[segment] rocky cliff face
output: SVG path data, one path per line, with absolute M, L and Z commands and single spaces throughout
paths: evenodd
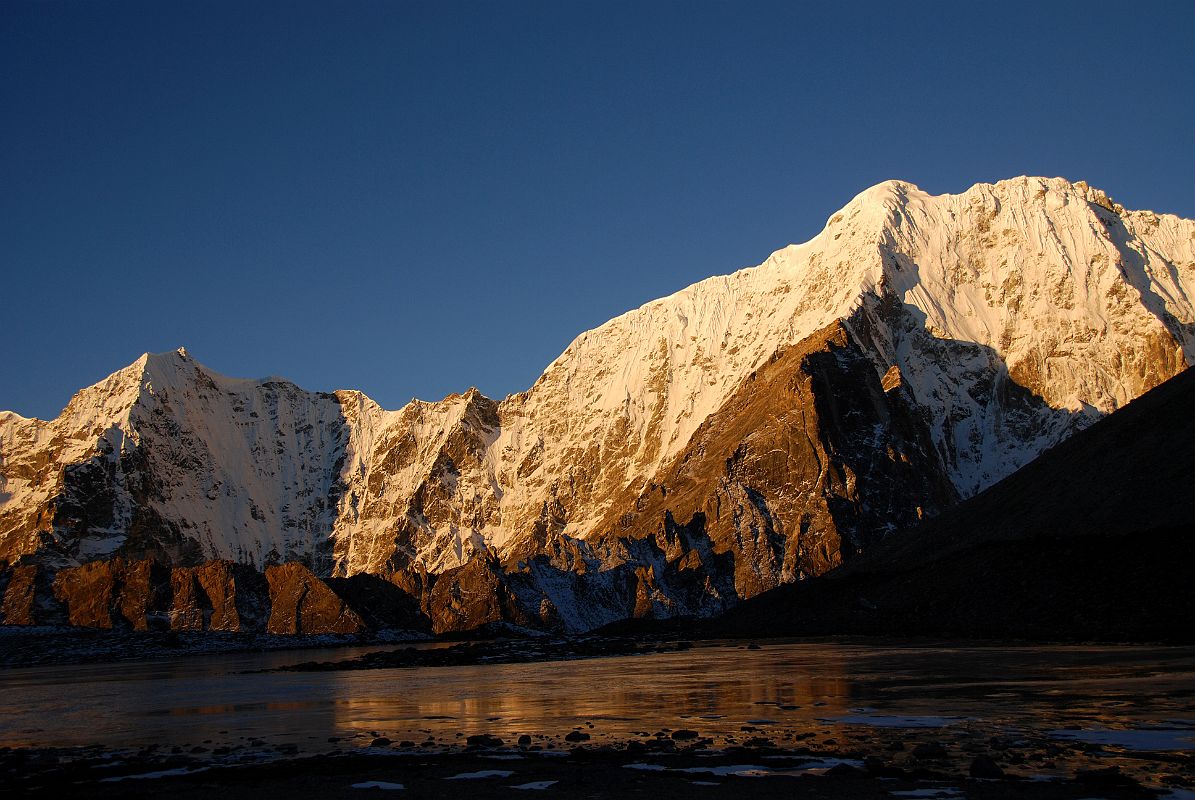
M 632 536 L 678 519 L 690 534 L 708 537 L 711 552 L 728 555 L 734 562 L 734 594 L 747 598 L 783 583 L 823 573 L 892 530 L 910 526 L 958 499 L 925 426 L 895 366 L 882 376 L 845 323 L 838 322 L 777 354 L 746 380 L 724 405 L 698 428 L 688 446 L 652 480 L 627 511 L 608 521 L 602 529 Z
M 813 240 L 778 251 L 758 267 L 703 281 L 579 336 L 528 391 L 496 403 L 475 391 L 387 412 L 359 393 L 309 394 L 282 380 L 240 381 L 214 374 L 182 351 L 143 358 L 74 398 L 58 419 L 48 422 L 0 414 L 0 559 L 63 568 L 120 557 L 188 566 L 219 558 L 259 568 L 297 562 L 321 576 L 379 575 L 446 630 L 498 620 L 582 629 L 629 615 L 708 614 L 782 583 L 824 572 L 888 534 L 978 492 L 1195 360 L 1195 222 L 1124 209 L 1090 186 L 1058 179 L 1021 178 L 933 197 L 906 183 L 885 182 L 856 196 Z
M 28 564 L 10 569 L 0 570 L 0 583 L 4 588 L 3 600 L 0 604 L 0 621 L 8 625 L 63 625 L 68 623 L 68 618 L 65 610 L 55 596 L 53 589 L 53 575 L 43 568 L 32 564 Z
M 55 577 L 53 588 L 55 597 L 67 610 L 70 624 L 75 626 L 110 629 L 119 626 L 127 626 L 134 630 L 148 630 L 168 605 L 168 592 L 171 578 L 169 569 L 151 560 L 134 561 L 122 558 L 89 562 L 78 567 L 61 570 Z
M 109 630 L 209 631 L 229 633 L 308 634 L 353 634 L 382 631 L 421 633 L 431 631 L 431 623 L 417 603 L 395 586 L 370 575 L 323 580 L 297 562 L 268 567 L 264 574 L 249 566 L 226 561 L 212 561 L 190 567 L 170 567 L 152 559 L 137 560 L 117 557 L 53 571 L 35 564 L 0 569 L 0 625 L 60 625 Z
M 330 633 L 356 633 L 365 630 L 364 620 L 350 608 L 348 604 L 309 570 L 297 562 L 267 567 L 266 576 L 270 589 L 271 607 L 266 630 L 272 634 Z
M 196 631 L 247 632 L 261 629 L 268 615 L 266 610 L 269 593 L 267 582 L 251 567 L 227 561 L 213 561 L 194 567 L 176 567 L 171 572 L 171 584 L 170 627 L 175 630 Z

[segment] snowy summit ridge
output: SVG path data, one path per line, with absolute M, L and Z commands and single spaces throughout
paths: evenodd
M 850 444 L 894 459 L 893 429 L 955 501 L 992 485 L 1071 433 L 1131 400 L 1195 362 L 1195 223 L 1174 216 L 1124 209 L 1084 182 L 1022 177 L 936 197 L 900 180 L 881 183 L 855 196 L 811 241 L 777 250 L 760 266 L 706 279 L 579 335 L 527 391 L 496 402 L 475 391 L 387 411 L 359 392 L 311 393 L 279 379 L 241 380 L 220 376 L 182 350 L 143 357 L 74 397 L 58 418 L 48 422 L 0 413 L 0 559 L 40 554 L 66 565 L 118 553 L 151 554 L 180 564 L 221 557 L 257 565 L 299 559 L 325 575 L 439 573 L 481 558 L 526 565 L 537 552 L 561 561 L 561 542 L 592 563 L 632 559 L 610 537 L 654 536 L 662 521 L 628 522 L 680 480 L 708 488 L 684 514 L 670 505 L 667 520 L 706 519 L 732 502 L 739 537 L 760 537 L 760 524 L 799 555 L 777 560 L 761 587 L 809 573 L 801 537 L 820 524 L 841 526 L 843 502 L 867 516 L 854 485 L 872 479 L 844 466 L 841 444 L 805 479 L 761 489 L 733 471 L 693 475 L 692 466 L 714 445 L 711 421 L 767 411 L 749 393 L 790 353 L 834 355 L 824 369 L 870 369 L 851 379 L 878 387 L 874 431 Z M 805 508 L 815 495 L 827 502 L 826 523 L 786 517 L 776 508 Z M 814 379 L 808 407 L 829 421 L 824 391 Z M 746 431 L 727 453 L 747 453 L 759 438 L 759 426 Z M 814 374 L 805 361 L 791 375 Z

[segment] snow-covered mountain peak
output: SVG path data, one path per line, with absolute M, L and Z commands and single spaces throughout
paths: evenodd
M 1195 223 L 1172 216 L 1125 210 L 1099 189 L 1058 178 L 1019 177 L 936 197 L 905 181 L 884 181 L 854 196 L 809 241 L 778 249 L 759 266 L 709 278 L 625 313 L 575 338 L 529 389 L 495 403 L 473 388 L 435 402 L 417 400 L 388 411 L 360 392 L 308 393 L 286 381 L 227 378 L 204 367 L 183 349 L 148 355 L 76 395 L 59 418 L 48 423 L 0 413 L 0 537 L 7 553 L 36 550 L 39 531 L 60 537 L 68 557 L 79 559 L 122 546 L 131 527 L 198 550 L 204 557 L 229 557 L 256 563 L 297 558 L 337 575 L 417 567 L 440 572 L 484 552 L 509 553 L 558 534 L 590 539 L 644 495 L 691 446 L 699 428 L 741 393 L 759 371 L 833 325 L 844 334 L 832 339 L 872 365 L 884 391 L 898 389 L 924 419 L 933 453 L 957 495 L 966 496 L 1008 474 L 1085 423 L 1124 404 L 1195 360 Z M 824 490 L 831 465 L 808 479 Z
M 955 353 L 927 353 L 933 342 L 886 336 L 877 359 L 880 372 L 897 365 L 914 397 L 942 419 L 964 415 L 973 422 L 938 431 L 942 450 L 969 456 L 949 458 L 957 488 L 967 495 L 1012 471 L 1072 428 L 1124 404 L 1195 358 L 1191 296 L 1195 269 L 1191 221 L 1123 211 L 1100 190 L 1059 178 L 1021 177 L 975 186 L 960 194 L 935 196 L 906 181 L 884 181 L 857 194 L 811 241 L 777 250 L 761 266 L 710 278 L 622 315 L 580 336 L 550 365 L 529 393 L 508 399 L 501 410 L 518 413 L 518 421 L 504 428 L 499 443 L 517 453 L 533 446 L 538 467 L 505 496 L 504 505 L 516 503 L 524 487 L 554 492 L 571 532 L 585 536 L 596 518 L 590 515 L 646 481 L 683 448 L 702 421 L 771 356 L 837 320 L 863 313 L 881 296 L 895 297 L 907 322 L 933 339 L 959 342 Z M 991 393 L 1009 384 L 1026 389 L 1060 412 L 1024 446 L 978 446 L 965 440 L 997 441 L 999 421 L 982 419 Z M 981 389 L 973 383 L 981 375 L 1005 375 Z M 588 464 L 602 465 L 600 478 L 581 477 Z M 963 359 L 966 363 L 923 363 L 929 358 Z M 550 489 L 564 480 L 570 488 L 566 494 Z M 587 509 L 584 518 L 569 513 L 571 506 Z
M 1191 221 L 1145 213 L 1116 211 L 1105 193 L 1082 182 L 1024 177 L 992 184 L 978 184 L 962 194 L 937 197 L 913 193 L 885 228 L 884 248 L 891 256 L 885 274 L 890 290 L 926 315 L 926 327 L 940 337 L 973 342 L 995 350 L 1020 382 L 1058 407 L 1078 408 L 1087 404 L 1107 413 L 1159 381 L 1142 364 L 1129 375 L 1077 377 L 1065 364 L 1090 364 L 1087 358 L 1075 358 L 1074 348 L 1102 352 L 1101 360 L 1111 359 L 1110 342 L 1125 337 L 1131 353 L 1142 348 L 1159 352 L 1139 354 L 1143 361 L 1175 358 L 1190 363 L 1195 347 L 1190 324 L 1195 318 L 1192 281 L 1195 258 Z

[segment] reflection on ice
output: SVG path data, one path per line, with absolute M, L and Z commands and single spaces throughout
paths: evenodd
M 1056 738 L 1102 745 L 1109 745 L 1132 750 L 1144 751 L 1195 750 L 1195 730 L 1188 728 L 1174 728 L 1152 727 L 1135 729 L 1064 729 L 1051 731 L 1050 735 Z
M 625 768 L 653 772 L 705 773 L 721 777 L 733 776 L 740 777 L 760 777 L 821 775 L 838 766 L 862 767 L 863 763 L 857 760 L 829 758 L 803 760 L 790 766 L 781 767 L 763 766 L 752 764 L 740 764 L 676 768 L 652 763 L 635 763 L 623 765 Z
M 330 745 L 361 751 L 380 736 L 421 746 L 464 746 L 466 736 L 485 732 L 513 746 L 520 736 L 531 735 L 536 747 L 564 746 L 563 735 L 577 727 L 591 733 L 593 746 L 689 728 L 721 748 L 759 739 L 783 746 L 822 746 L 829 740 L 864 751 L 880 729 L 940 729 L 984 743 L 993 737 L 1014 741 L 1027 732 L 1057 732 L 1058 738 L 1125 747 L 1148 741 L 1147 749 L 1191 750 L 1195 729 L 1173 720 L 1191 719 L 1195 649 L 1134 647 L 949 647 L 794 642 L 749 651 L 738 643 L 700 644 L 688 651 L 558 662 L 326 672 L 249 673 L 245 671 L 313 659 L 310 653 L 235 654 L 158 663 L 0 670 L 0 689 L 7 705 L 0 726 L 0 746 L 71 746 L 101 743 L 112 748 L 165 747 L 241 747 L 239 758 L 267 748 L 295 747 L 300 754 L 326 752 Z
M 948 717 L 927 715 L 913 716 L 891 716 L 868 714 L 850 714 L 833 717 L 818 717 L 821 722 L 878 727 L 905 728 L 939 728 L 948 726 L 963 721 L 963 717 Z

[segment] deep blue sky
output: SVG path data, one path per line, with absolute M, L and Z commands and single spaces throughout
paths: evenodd
M 1195 216 L 1195 3 L 818 3 L 602 2 L 403 3 L 5 2 L 0 3 L 0 301 L 4 342 L 0 373 L 0 408 L 52 418 L 75 391 L 149 352 L 184 346 L 212 369 L 235 376 L 283 375 L 310 389 L 361 388 L 387 408 L 476 386 L 494 398 L 526 388 L 578 332 L 701 278 L 761 262 L 773 249 L 811 237 L 855 193 L 888 177 L 909 180 L 932 192 L 958 192 L 975 183 L 1028 173 L 1088 180 L 1127 206 Z

